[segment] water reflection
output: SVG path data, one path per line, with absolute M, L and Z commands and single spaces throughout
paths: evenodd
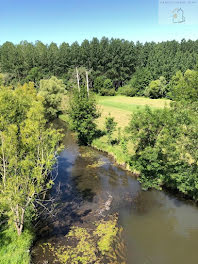
M 144 263 L 161 264 L 166 264 L 168 263 L 173 264 L 177 263 L 183 264 L 188 262 L 192 264 L 198 263 L 198 255 L 196 249 L 196 244 L 198 240 L 198 212 L 197 208 L 184 202 L 175 203 L 176 198 L 173 198 L 162 192 L 152 191 L 150 192 L 143 192 L 134 200 L 134 204 L 130 211 L 122 210 L 120 216 L 120 221 L 126 232 L 126 238 L 128 246 L 131 250 L 128 251 L 128 255 L 129 263 L 133 263 L 140 264 Z
M 119 223 L 123 226 L 127 250 L 128 264 L 186 264 L 187 262 L 191 264 L 198 264 L 197 244 L 198 240 L 198 208 L 190 203 L 180 200 L 164 192 L 152 191 L 145 192 L 141 190 L 140 185 L 131 174 L 114 165 L 112 161 L 105 155 L 90 148 L 77 146 L 70 133 L 67 133 L 64 139 L 65 148 L 58 160 L 58 175 L 50 195 L 55 199 L 55 208 L 53 216 L 43 215 L 40 220 L 38 227 L 38 238 L 32 251 L 33 261 L 35 264 L 44 263 L 54 263 L 55 259 L 48 251 L 44 255 L 40 246 L 47 242 L 52 243 L 55 247 L 65 243 L 64 237 L 67 233 L 72 225 L 90 225 L 96 219 L 100 219 L 100 212 L 105 215 L 112 214 L 118 211 L 119 217 Z M 111 198 L 108 197 L 112 197 L 110 204 L 110 210 L 103 210 L 106 202 Z

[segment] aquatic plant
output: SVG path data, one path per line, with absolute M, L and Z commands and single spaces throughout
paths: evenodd
M 117 216 L 111 216 L 109 220 L 105 220 L 95 221 L 93 229 L 89 228 L 74 226 L 65 237 L 67 246 L 60 246 L 55 248 L 51 243 L 45 244 L 58 262 L 65 264 L 96 264 L 111 263 L 118 264 L 117 258 L 117 254 L 114 249 L 114 243 L 119 244 L 117 238 L 121 231 L 117 225 Z M 43 248 L 43 252 L 45 255 L 45 251 Z
M 112 244 L 118 232 L 117 221 L 116 217 L 115 219 L 114 219 L 107 221 L 102 220 L 101 222 L 97 222 L 95 225 L 97 226 L 96 230 L 94 231 L 94 235 L 97 235 L 99 238 L 98 243 L 97 241 L 98 248 L 102 254 L 103 255 L 105 255 L 105 253 L 110 251 L 111 249 Z

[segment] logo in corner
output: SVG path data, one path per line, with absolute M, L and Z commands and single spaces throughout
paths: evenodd
M 172 22 L 175 23 L 184 23 L 185 21 L 184 12 L 182 8 L 176 8 L 171 12 L 173 13 L 172 18 Z

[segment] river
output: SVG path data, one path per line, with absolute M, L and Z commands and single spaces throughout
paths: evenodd
M 55 247 L 65 243 L 65 237 L 71 225 L 87 225 L 103 216 L 118 213 L 119 226 L 123 226 L 123 236 L 126 248 L 126 264 L 198 264 L 198 252 L 197 248 L 198 240 L 198 207 L 190 201 L 183 200 L 163 191 L 155 191 L 157 190 L 145 191 L 141 190 L 141 186 L 132 173 L 126 171 L 116 165 L 112 159 L 105 154 L 88 147 L 82 147 L 78 146 L 70 132 L 66 130 L 64 140 L 64 149 L 58 158 L 57 171 L 57 176 L 55 180 L 55 184 L 50 192 L 50 197 L 54 199 L 53 204 L 54 209 L 50 215 L 44 213 L 39 219 L 37 226 L 37 238 L 32 249 L 32 260 L 34 264 L 58 263 L 53 255 L 48 251 L 43 249 L 47 243 L 52 243 Z M 104 205 L 110 198 L 110 206 L 106 211 Z

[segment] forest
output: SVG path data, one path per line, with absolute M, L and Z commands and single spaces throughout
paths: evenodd
M 143 44 L 139 42 L 134 42 L 121 39 L 109 39 L 104 37 L 100 40 L 94 37 L 91 41 L 85 40 L 80 44 L 77 41 L 70 45 L 66 42 L 59 45 L 53 43 L 46 45 L 40 41 L 33 43 L 35 44 L 24 41 L 16 45 L 10 42 L 5 42 L 0 48 L 0 68 L 2 73 L 6 73 L 4 82 L 7 84 L 19 82 L 22 84 L 29 81 L 33 81 L 38 86 L 40 79 L 47 79 L 52 76 L 55 76 L 63 79 L 66 86 L 71 77 L 71 71 L 77 67 L 85 67 L 89 72 L 90 89 L 102 95 L 114 95 L 119 88 L 125 86 L 119 91 L 123 94 L 130 96 L 139 95 L 137 96 L 147 95 L 153 97 L 169 97 L 168 93 L 169 89 L 168 84 L 173 76 L 179 71 L 183 73 L 188 69 L 193 70 L 197 69 L 198 41 L 187 40 L 183 39 L 181 42 L 173 41 L 167 41 L 159 43 L 151 42 L 146 42 Z M 151 92 L 153 86 L 155 87 L 163 86 L 163 91 L 156 94 Z M 150 89 L 146 90 L 150 83 Z

